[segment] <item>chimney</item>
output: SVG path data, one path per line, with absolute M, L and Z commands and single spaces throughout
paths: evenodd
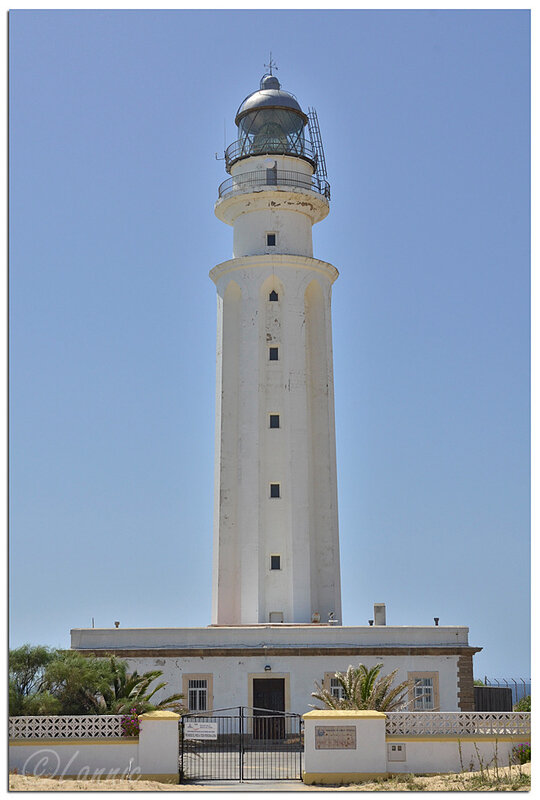
M 374 605 L 374 622 L 375 626 L 381 626 L 386 625 L 386 607 L 384 603 L 378 603 Z

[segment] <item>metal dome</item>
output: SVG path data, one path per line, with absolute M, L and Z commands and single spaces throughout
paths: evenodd
M 265 74 L 260 82 L 260 89 L 281 89 L 280 84 L 276 76 L 269 74 Z
M 238 125 L 239 121 L 248 113 L 257 109 L 268 108 L 291 110 L 299 114 L 306 125 L 308 119 L 302 110 L 298 102 L 294 96 L 282 89 L 276 76 L 270 75 L 264 75 L 260 83 L 260 89 L 247 96 L 238 109 L 235 120 L 235 124 Z

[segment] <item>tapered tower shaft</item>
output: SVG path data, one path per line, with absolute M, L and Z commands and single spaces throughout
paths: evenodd
M 260 90 L 247 97 L 237 112 L 238 140 L 226 149 L 226 165 L 231 177 L 220 186 L 215 212 L 219 219 L 233 227 L 233 258 L 216 266 L 210 274 L 218 289 L 214 551 L 213 578 L 213 625 L 244 625 L 273 622 L 302 623 L 341 617 L 331 325 L 331 287 L 338 274 L 334 266 L 313 257 L 312 226 L 329 214 L 329 186 L 316 172 L 317 154 L 303 135 L 307 119 L 294 97 L 282 90 L 275 76 L 264 76 Z

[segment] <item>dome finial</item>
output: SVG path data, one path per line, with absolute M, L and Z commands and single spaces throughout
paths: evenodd
M 268 68 L 270 76 L 274 75 L 273 74 L 273 69 L 278 70 L 277 64 L 273 61 L 272 57 L 272 53 L 270 50 L 270 57 L 269 62 L 268 64 L 264 64 L 264 67 Z
M 275 62 L 272 58 L 272 53 L 270 50 L 270 56 L 269 63 L 263 65 L 270 71 L 267 73 L 265 73 L 260 82 L 260 90 L 269 89 L 275 89 L 279 90 L 281 86 L 276 76 L 273 75 L 273 70 L 277 70 L 278 68 Z

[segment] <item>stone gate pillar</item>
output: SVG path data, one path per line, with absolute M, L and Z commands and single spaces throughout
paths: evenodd
M 315 783 L 332 784 L 349 783 L 387 776 L 385 713 L 369 710 L 362 711 L 358 710 L 314 710 L 303 715 L 305 727 L 304 732 L 304 783 L 311 784 Z

